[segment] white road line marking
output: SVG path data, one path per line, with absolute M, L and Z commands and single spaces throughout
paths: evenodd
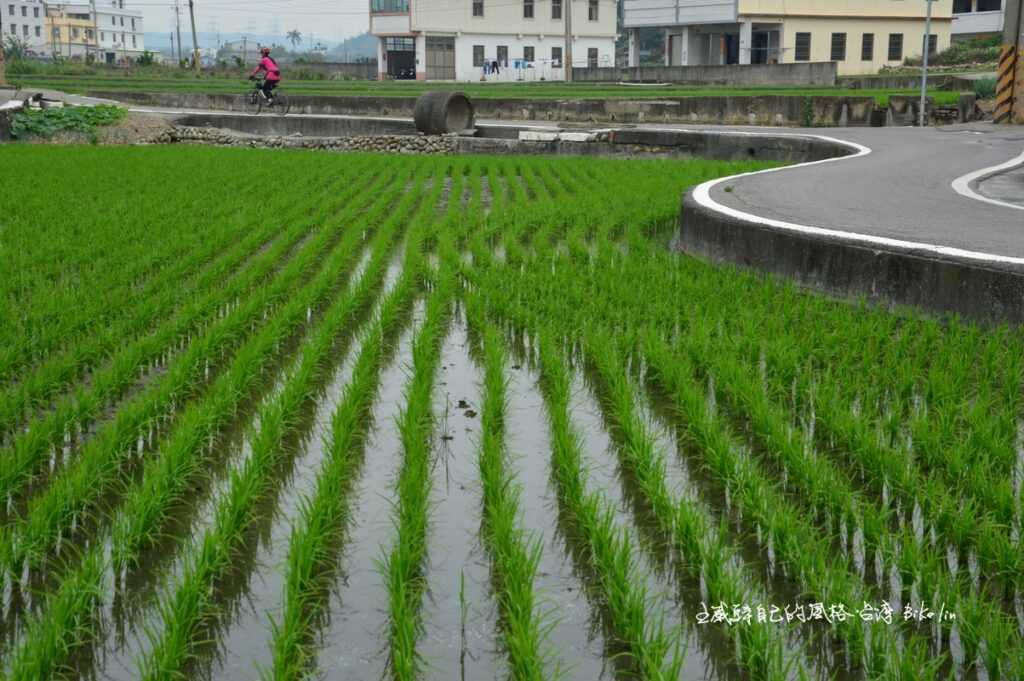
M 772 135 L 773 136 L 811 137 L 844 146 L 854 151 L 853 155 L 735 175 L 706 182 L 693 189 L 693 199 L 704 208 L 736 219 L 774 228 L 814 236 L 831 237 L 857 244 L 884 247 L 900 251 L 929 253 L 984 262 L 1017 265 L 1024 265 L 1024 258 L 1008 256 L 921 242 L 915 242 L 854 232 L 803 225 L 758 216 L 722 205 L 711 197 L 711 190 L 717 186 L 740 178 L 841 161 L 865 156 L 873 152 L 869 147 L 845 140 L 819 135 L 793 135 Z M 743 135 L 754 135 L 758 133 L 735 133 Z
M 982 195 L 974 190 L 972 186 L 975 182 L 980 182 L 993 176 L 1016 168 L 1024 165 L 1024 152 L 1021 155 L 1002 164 L 970 173 L 954 180 L 951 186 L 958 193 L 968 198 L 999 206 L 1020 210 L 1024 210 L 1024 205 L 1005 202 Z

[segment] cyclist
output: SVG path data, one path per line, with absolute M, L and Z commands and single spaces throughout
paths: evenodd
M 281 77 L 280 70 L 276 62 L 271 56 L 271 50 L 268 46 L 261 49 L 261 60 L 259 64 L 250 74 L 250 80 L 254 80 L 260 72 L 265 72 L 264 81 L 262 87 L 262 92 L 270 104 L 274 103 L 273 91 L 279 84 Z

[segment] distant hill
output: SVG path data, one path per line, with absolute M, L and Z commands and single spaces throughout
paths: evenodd
M 197 32 L 197 38 L 200 48 L 218 48 L 218 37 L 221 44 L 231 41 L 241 40 L 245 37 L 256 44 L 267 44 L 288 45 L 286 35 L 224 32 L 220 33 L 206 32 Z M 171 34 L 167 32 L 160 33 L 154 32 L 145 32 L 145 43 L 148 50 L 155 51 L 169 51 L 171 47 Z M 182 40 L 186 51 L 192 48 L 191 34 L 182 30 Z M 317 36 L 316 41 L 330 49 L 339 45 L 338 41 L 324 40 Z M 309 47 L 303 44 L 302 48 Z
M 376 58 L 377 54 L 378 39 L 367 32 L 344 41 L 329 49 L 328 58 L 333 61 L 353 62 L 361 58 Z

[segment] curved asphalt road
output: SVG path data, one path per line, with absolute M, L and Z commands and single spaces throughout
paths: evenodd
M 855 128 L 801 131 L 862 144 L 872 150 L 870 154 L 817 165 L 790 168 L 778 172 L 742 177 L 715 186 L 710 197 L 724 206 L 760 217 L 797 224 L 1014 257 L 1024 257 L 1024 210 L 984 202 L 956 193 L 951 186 L 955 179 L 981 169 L 1001 165 L 1024 154 L 1024 128 L 983 124 L 934 128 Z M 1017 171 L 982 182 L 975 190 L 980 194 L 1024 206 L 1024 179 Z

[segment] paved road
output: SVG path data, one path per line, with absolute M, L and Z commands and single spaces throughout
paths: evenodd
M 714 187 L 710 196 L 724 206 L 762 217 L 795 224 L 1024 258 L 1024 210 L 987 203 L 958 194 L 951 186 L 955 179 L 981 169 L 999 165 L 1024 154 L 1024 128 L 974 124 L 921 130 L 914 128 L 857 128 L 805 131 L 854 142 L 872 148 L 870 155 L 743 178 Z M 999 178 L 984 183 L 978 193 L 1024 205 L 1024 181 Z

